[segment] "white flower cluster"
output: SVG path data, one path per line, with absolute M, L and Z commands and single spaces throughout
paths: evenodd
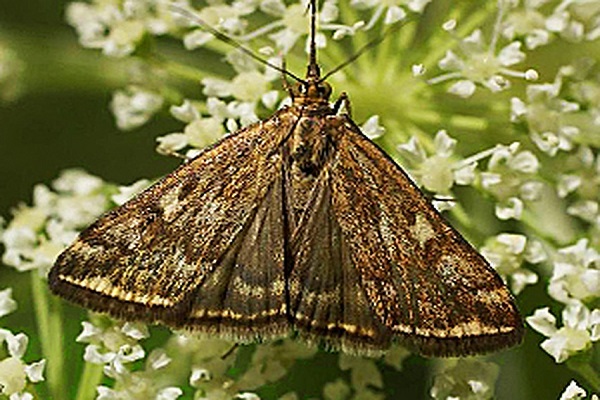
M 145 35 L 162 35 L 175 32 L 182 27 L 183 22 L 174 17 L 169 5 L 174 4 L 187 3 L 182 1 L 124 0 L 120 1 L 96 0 L 90 3 L 78 2 L 71 3 L 67 6 L 66 15 L 67 22 L 75 28 L 79 36 L 80 44 L 85 47 L 102 50 L 104 54 L 113 57 L 122 57 L 132 54 L 142 42 Z
M 6 246 L 2 259 L 4 264 L 14 267 L 19 271 L 36 270 L 44 276 L 62 250 L 75 239 L 80 230 L 90 224 L 113 204 L 123 201 L 123 198 L 131 195 L 131 189 L 127 187 L 117 188 L 116 186 L 107 184 L 99 178 L 80 170 L 66 170 L 52 183 L 50 188 L 41 184 L 35 185 L 32 206 L 22 204 L 13 211 L 13 218 L 5 229 L 0 232 L 0 241 Z M 141 189 L 147 182 L 134 184 L 135 191 Z
M 90 363 L 103 365 L 104 374 L 115 381 L 112 387 L 104 386 L 97 386 L 98 400 L 148 399 L 171 400 L 179 398 L 184 392 L 178 387 L 169 385 L 165 379 L 164 369 L 171 363 L 171 359 L 162 348 L 156 348 L 146 358 L 146 352 L 138 342 L 149 337 L 148 331 L 145 325 L 137 323 L 114 323 L 107 320 L 103 320 L 95 323 L 83 322 L 83 330 L 76 340 L 83 343 L 90 343 L 85 347 L 84 360 Z M 133 370 L 132 364 L 145 358 L 145 364 L 142 370 Z
M 573 142 L 578 139 L 580 128 L 574 124 L 573 114 L 581 110 L 578 103 L 566 100 L 560 96 L 564 75 L 568 73 L 568 68 L 563 68 L 553 83 L 529 85 L 527 89 L 527 103 L 514 96 L 511 101 L 512 114 L 510 119 L 514 122 L 526 121 L 532 142 L 543 152 L 554 157 L 558 151 L 569 151 L 573 149 Z
M 510 0 L 505 2 L 511 7 L 511 12 L 502 25 L 502 34 L 510 40 L 522 36 L 528 49 L 534 49 L 540 46 L 548 44 L 553 39 L 558 37 L 575 42 L 586 40 L 593 40 L 600 37 L 600 12 L 595 1 L 581 1 L 563 0 L 559 1 L 543 0 Z
M 523 267 L 523 263 L 537 264 L 545 261 L 547 257 L 541 243 L 538 241 L 528 239 L 525 235 L 509 233 L 503 233 L 487 240 L 485 246 L 481 249 L 481 253 L 504 279 L 509 281 L 511 290 L 514 294 L 518 294 L 528 285 L 537 283 L 538 277 L 535 272 Z
M 242 350 L 234 347 L 234 342 L 218 339 L 200 338 L 184 334 L 175 336 L 171 341 L 170 348 L 173 352 L 189 355 L 191 364 L 191 373 L 189 377 L 189 384 L 196 392 L 196 398 L 215 399 L 227 400 L 237 398 L 254 400 L 259 398 L 253 391 L 265 385 L 276 381 L 287 375 L 290 369 L 297 360 L 312 357 L 316 352 L 316 348 L 309 348 L 299 342 L 288 339 L 267 343 L 257 346 L 253 353 L 248 367 L 235 378 L 228 375 L 228 371 L 232 368 L 236 360 L 235 353 Z M 292 400 L 296 398 L 295 393 L 288 393 L 285 398 Z
M 158 93 L 145 89 L 141 87 L 132 85 L 123 90 L 117 90 L 114 94 L 110 106 L 116 120 L 117 127 L 123 130 L 130 130 L 141 126 L 150 120 L 150 118 L 162 108 L 163 102 L 163 98 Z
M 553 257 L 553 273 L 548 286 L 548 292 L 556 300 L 566 305 L 562 312 L 562 327 L 558 328 L 556 322 L 556 318 L 547 307 L 536 310 L 532 316 L 527 317 L 528 325 L 548 338 L 540 346 L 553 357 L 557 363 L 562 363 L 572 356 L 590 349 L 593 343 L 600 340 L 600 308 L 590 310 L 586 304 L 592 304 L 600 298 L 600 254 L 594 249 L 590 247 L 586 239 L 582 239 L 575 245 L 560 249 Z
M 109 199 L 106 193 L 107 187 L 102 180 L 79 170 L 69 170 L 64 172 L 51 185 L 53 190 L 42 184 L 36 185 L 34 189 L 32 206 L 21 205 L 13 211 L 13 218 L 0 236 L 0 240 L 6 248 L 2 260 L 4 264 L 12 266 L 21 271 L 37 269 L 44 275 L 53 263 L 56 257 L 64 247 L 75 239 L 79 229 L 91 223 L 108 207 Z
M 533 68 L 523 72 L 512 69 L 511 67 L 525 61 L 526 55 L 521 49 L 522 43 L 516 39 L 498 51 L 497 45 L 501 32 L 500 26 L 505 14 L 507 4 L 506 0 L 498 0 L 498 14 L 489 44 L 485 41 L 482 31 L 478 29 L 474 30 L 471 34 L 461 39 L 455 36 L 458 44 L 458 53 L 453 50 L 447 50 L 445 56 L 437 63 L 440 69 L 448 72 L 429 80 L 430 85 L 452 80 L 456 82 L 449 87 L 448 92 L 463 98 L 471 97 L 475 92 L 477 85 L 483 86 L 493 92 L 499 92 L 507 89 L 511 86 L 508 78 L 520 78 L 530 81 L 538 79 L 538 73 Z M 442 27 L 452 35 L 457 30 L 457 21 L 449 20 Z
M 516 142 L 508 146 L 498 146 L 489 160 L 486 171 L 481 173 L 481 187 L 496 198 L 496 216 L 502 220 L 514 219 L 519 220 L 522 215 L 525 201 L 534 201 L 538 199 L 543 188 L 543 184 L 537 179 L 537 173 L 540 167 L 538 158 L 529 150 L 520 150 L 521 144 Z
M 442 130 L 437 133 L 433 143 L 434 155 L 428 156 L 417 138 L 413 136 L 408 143 L 398 146 L 399 153 L 411 164 L 411 171 L 416 181 L 426 189 L 437 194 L 444 196 L 451 194 L 451 190 L 454 185 L 473 185 L 480 182 L 482 188 L 491 194 L 496 198 L 496 214 L 499 219 L 520 219 L 524 206 L 524 201 L 529 201 L 537 199 L 542 188 L 542 184 L 534 179 L 540 165 L 536 157 L 531 151 L 519 151 L 520 145 L 516 142 L 508 146 L 498 146 L 463 159 L 458 159 L 453 152 L 457 141 L 449 137 L 446 131 Z M 478 163 L 485 158 L 489 158 L 486 171 L 477 171 Z M 436 202 L 436 206 L 442 205 L 442 209 L 450 208 L 452 202 Z
M 586 391 L 582 388 L 578 386 L 577 382 L 571 381 L 562 394 L 559 400 L 580 400 L 585 399 L 587 395 Z M 592 394 L 589 400 L 599 400 L 600 398 L 597 394 Z
M 29 339 L 27 335 L 23 333 L 14 334 L 9 330 L 0 327 L 0 346 L 5 346 L 8 354 L 6 358 L 0 359 L 0 396 L 5 396 L 10 400 L 33 400 L 34 396 L 27 390 L 27 384 L 40 382 L 44 380 L 43 374 L 46 362 L 46 360 L 41 360 L 27 365 L 23 360 L 28 345 Z M 8 288 L 0 291 L 0 318 L 16 310 L 17 306 L 16 302 L 12 299 L 12 289 Z
M 385 393 L 382 391 L 384 387 L 384 383 L 382 375 L 374 359 L 353 356 L 345 354 L 340 354 L 338 363 L 341 371 L 348 371 L 351 380 L 348 382 L 340 378 L 332 382 L 326 384 L 323 389 L 323 398 L 327 400 L 351 399 L 352 400 L 367 399 L 374 400 L 382 400 L 386 398 Z M 395 346 L 388 350 L 383 358 L 383 362 L 399 371 L 402 366 L 402 361 L 412 353 L 400 346 Z
M 412 166 L 411 170 L 416 180 L 426 189 L 437 194 L 444 195 L 450 195 L 453 185 L 468 185 L 474 182 L 475 176 L 475 170 L 479 157 L 457 160 L 454 151 L 457 141 L 449 136 L 445 130 L 441 130 L 436 134 L 433 145 L 434 149 L 434 153 L 429 157 L 424 148 L 415 136 L 411 137 L 407 143 L 399 145 L 397 148 L 400 153 Z

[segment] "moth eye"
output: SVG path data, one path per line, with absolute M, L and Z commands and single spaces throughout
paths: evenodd
M 322 84 L 318 87 L 319 93 L 325 96 L 329 96 L 331 93 L 331 86 L 325 82 L 322 83 L 324 84 Z

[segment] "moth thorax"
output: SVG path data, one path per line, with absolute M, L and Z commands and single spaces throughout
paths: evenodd
M 291 153 L 292 167 L 297 169 L 304 174 L 316 177 L 325 163 L 328 151 L 329 140 L 326 132 L 323 126 L 316 118 L 308 117 L 303 117 L 298 124 L 291 139 Z

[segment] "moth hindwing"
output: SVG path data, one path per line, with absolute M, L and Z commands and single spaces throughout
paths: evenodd
M 294 102 L 266 119 L 222 139 L 125 204 L 107 213 L 79 235 L 78 239 L 59 256 L 48 277 L 52 292 L 90 309 L 124 319 L 166 324 L 245 342 L 282 337 L 294 332 L 302 339 L 352 353 L 375 354 L 386 350 L 394 341 L 426 356 L 457 356 L 495 351 L 521 342 L 523 331 L 522 320 L 510 292 L 487 262 L 437 212 L 399 166 L 362 133 L 350 117 L 329 102 L 331 88 L 322 80 L 315 60 L 314 40 L 307 76 L 289 92 Z M 311 34 L 314 38 L 314 13 Z

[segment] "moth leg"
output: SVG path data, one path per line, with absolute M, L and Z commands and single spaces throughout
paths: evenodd
M 348 96 L 346 92 L 342 92 L 339 97 L 334 104 L 333 108 L 333 112 L 337 114 L 341 109 L 343 105 L 345 109 L 347 114 L 351 119 L 352 115 L 351 108 L 351 104 Z
M 173 150 L 167 149 L 159 149 L 158 151 L 160 154 L 168 156 L 177 158 L 187 163 L 193 159 L 193 157 L 189 157 L 186 155 Z
M 223 360 L 224 360 L 227 358 L 239 348 L 239 343 L 234 343 L 225 353 L 221 355 L 220 359 Z
M 281 77 L 282 86 L 284 90 L 288 93 L 292 100 L 294 99 L 294 96 L 292 87 L 287 79 L 287 75 L 282 72 Z M 282 62 L 281 67 L 284 72 L 286 69 L 286 65 L 285 58 L 282 58 Z

